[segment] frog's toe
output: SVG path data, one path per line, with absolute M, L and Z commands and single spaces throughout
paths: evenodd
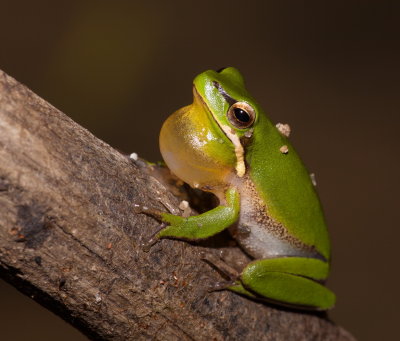
M 155 233 L 152 234 L 150 238 L 146 239 L 141 243 L 141 247 L 144 252 L 149 252 L 150 250 L 160 239 L 158 236 L 158 233 L 166 227 L 168 225 L 165 223 L 161 223 L 163 224 L 160 224 Z
M 236 281 L 236 280 L 239 276 L 239 274 L 234 268 L 229 265 L 219 257 L 213 254 L 209 253 L 202 252 L 201 255 L 201 259 L 207 263 L 215 269 L 225 277 L 229 279 L 232 283 Z
M 133 205 L 133 209 L 134 213 L 139 214 L 145 214 L 153 217 L 157 219 L 158 220 L 162 220 L 162 216 L 163 212 L 159 210 L 155 209 L 139 203 L 134 203 Z
M 231 287 L 236 285 L 236 281 L 219 281 L 221 282 L 216 282 L 208 287 L 208 292 L 210 292 L 226 290 L 230 289 Z

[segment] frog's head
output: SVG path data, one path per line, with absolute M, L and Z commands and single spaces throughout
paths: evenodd
M 214 71 L 207 71 L 197 76 L 194 81 L 193 88 L 194 100 L 192 104 L 179 110 L 169 117 L 164 124 L 160 134 L 160 148 L 164 159 L 170 169 L 180 178 L 194 187 L 199 187 L 205 189 L 210 189 L 222 187 L 226 184 L 228 178 L 235 174 L 241 178 L 246 172 L 245 166 L 244 151 L 242 140 L 252 136 L 253 126 L 257 124 L 258 113 L 254 101 L 246 91 L 242 75 L 235 68 L 229 67 L 218 72 Z

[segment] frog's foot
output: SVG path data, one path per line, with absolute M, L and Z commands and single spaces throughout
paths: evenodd
M 234 283 L 239 276 L 239 273 L 233 268 L 225 262 L 220 258 L 213 254 L 202 252 L 201 255 L 201 259 L 206 262 L 214 268 L 219 272 L 230 281 L 227 283 Z M 220 288 L 222 289 L 216 289 L 218 290 L 222 290 L 227 288 Z
M 201 253 L 201 259 L 206 262 L 218 271 L 218 272 L 228 279 L 225 281 L 220 281 L 215 283 L 208 288 L 209 293 L 210 292 L 226 290 L 230 290 L 238 292 L 243 294 L 244 290 L 248 296 L 253 296 L 253 294 L 249 293 L 244 289 L 239 280 L 239 275 L 238 271 L 229 265 L 220 258 L 213 254 L 207 253 Z
M 150 238 L 141 243 L 142 250 L 145 252 L 149 252 L 152 247 L 160 240 L 157 236 L 157 234 L 167 226 L 165 223 L 162 223 L 158 228 L 155 233 L 152 234 Z
M 158 234 L 161 231 L 167 227 L 167 224 L 163 222 L 162 221 L 162 214 L 164 213 L 156 209 L 140 204 L 133 204 L 133 209 L 136 214 L 140 214 L 142 213 L 150 216 L 162 222 L 161 224 L 160 224 L 155 233 L 152 234 L 151 237 L 141 243 L 142 250 L 145 252 L 149 252 L 151 248 L 152 247 L 159 241 Z

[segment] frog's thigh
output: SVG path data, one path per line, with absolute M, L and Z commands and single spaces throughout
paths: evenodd
M 335 295 L 328 289 L 314 280 L 324 280 L 328 272 L 328 264 L 322 261 L 310 258 L 290 257 L 282 258 L 257 260 L 249 264 L 243 271 L 241 275 L 241 280 L 245 288 L 262 296 L 268 299 L 296 306 L 303 306 L 312 309 L 326 310 L 333 307 L 335 300 Z
M 219 206 L 211 210 L 199 215 L 186 218 L 165 213 L 162 214 L 162 220 L 170 225 L 160 231 L 157 235 L 158 238 L 169 237 L 180 238 L 192 240 L 208 238 L 220 232 L 236 222 L 239 214 L 240 196 L 236 189 L 232 188 L 227 190 L 226 195 L 226 206 Z

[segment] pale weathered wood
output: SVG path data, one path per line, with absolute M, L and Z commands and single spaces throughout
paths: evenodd
M 132 209 L 133 202 L 144 203 L 158 208 L 177 207 L 178 201 L 152 174 L 148 166 L 136 163 L 101 141 L 6 74 L 0 72 L 0 273 L 2 277 L 94 339 L 115 340 L 271 340 L 355 340 L 349 334 L 320 315 L 297 312 L 273 307 L 246 299 L 230 292 L 207 292 L 208 287 L 222 276 L 200 259 L 200 252 L 218 253 L 216 245 L 228 250 L 233 258 L 243 257 L 241 251 L 220 239 L 196 246 L 181 241 L 163 240 L 146 253 L 140 245 L 157 230 L 158 223 L 151 218 L 141 214 L 135 215 Z

